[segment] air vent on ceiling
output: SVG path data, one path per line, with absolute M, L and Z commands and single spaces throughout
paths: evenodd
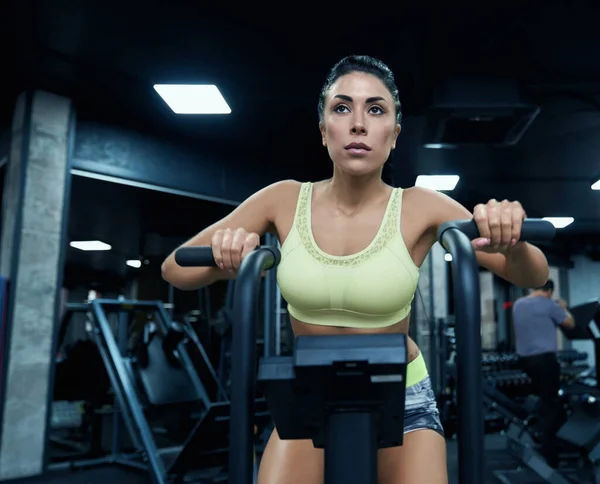
M 484 145 L 485 146 L 513 146 L 520 140 L 539 112 L 539 106 L 521 100 L 516 84 L 509 82 L 493 80 L 462 80 L 448 82 L 435 93 L 433 102 L 426 114 L 426 130 L 423 142 L 426 147 L 437 148 Z

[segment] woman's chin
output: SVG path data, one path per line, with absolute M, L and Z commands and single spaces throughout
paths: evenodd
M 372 162 L 367 162 L 364 160 L 349 160 L 337 165 L 341 172 L 347 175 L 358 177 L 365 177 L 371 175 L 377 174 L 379 175 L 381 167 L 373 164 Z

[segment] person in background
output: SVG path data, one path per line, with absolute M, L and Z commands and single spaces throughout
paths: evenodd
M 558 457 L 556 434 L 566 418 L 559 396 L 561 368 L 556 355 L 558 350 L 557 327 L 573 328 L 575 324 L 574 318 L 568 310 L 566 302 L 561 299 L 553 301 L 554 283 L 550 278 L 544 286 L 532 290 L 529 295 L 517 300 L 513 306 L 513 317 L 516 351 L 520 359 L 521 367 L 530 378 L 533 393 L 539 396 L 538 417 L 538 429 L 541 434 L 541 446 L 540 451 L 550 465 L 556 468 Z

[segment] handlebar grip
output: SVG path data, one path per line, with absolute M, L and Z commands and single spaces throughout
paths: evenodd
M 525 241 L 550 241 L 556 236 L 556 227 L 549 221 L 541 219 L 526 219 L 523 223 L 520 240 Z
M 176 250 L 175 255 L 175 260 L 177 264 L 183 267 L 215 267 L 216 263 L 213 256 L 212 246 L 192 246 L 190 247 L 182 247 Z
M 183 267 L 216 267 L 216 263 L 214 259 L 212 248 L 211 246 L 191 246 L 189 247 L 182 247 L 176 250 L 174 256 L 177 264 Z M 255 250 L 267 250 L 273 255 L 273 266 L 277 266 L 281 259 L 281 254 L 279 248 L 272 246 L 258 246 Z
M 520 241 L 550 241 L 556 236 L 556 229 L 554 225 L 548 221 L 541 219 L 525 219 L 523 223 L 521 231 Z M 439 227 L 438 232 L 438 240 L 441 240 L 443 233 L 449 229 L 457 229 L 464 233 L 471 240 L 478 238 L 480 234 L 474 219 L 465 219 L 446 222 Z

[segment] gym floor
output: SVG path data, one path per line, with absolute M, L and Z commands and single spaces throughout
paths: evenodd
M 510 455 L 506 450 L 506 438 L 499 434 L 485 435 L 485 467 L 486 471 L 484 484 L 499 484 L 499 482 L 492 474 L 493 470 L 515 469 L 518 465 L 517 460 Z M 447 456 L 449 479 L 449 484 L 459 484 L 458 477 L 458 448 L 456 440 L 448 441 L 447 450 Z M 540 481 L 531 481 L 534 483 Z
M 142 475 L 116 467 L 99 467 L 97 468 L 73 472 L 58 472 L 43 476 L 16 481 L 13 483 L 34 484 L 40 483 L 49 484 L 104 484 L 108 482 L 112 484 L 146 484 L 150 482 L 148 478 Z M 505 438 L 498 434 L 486 435 L 486 453 L 485 457 L 486 471 L 486 479 L 483 484 L 498 484 L 497 480 L 492 476 L 492 471 L 498 469 L 508 469 L 515 468 L 516 462 L 505 450 Z M 448 460 L 449 484 L 458 484 L 457 442 L 453 440 L 448 442 Z

